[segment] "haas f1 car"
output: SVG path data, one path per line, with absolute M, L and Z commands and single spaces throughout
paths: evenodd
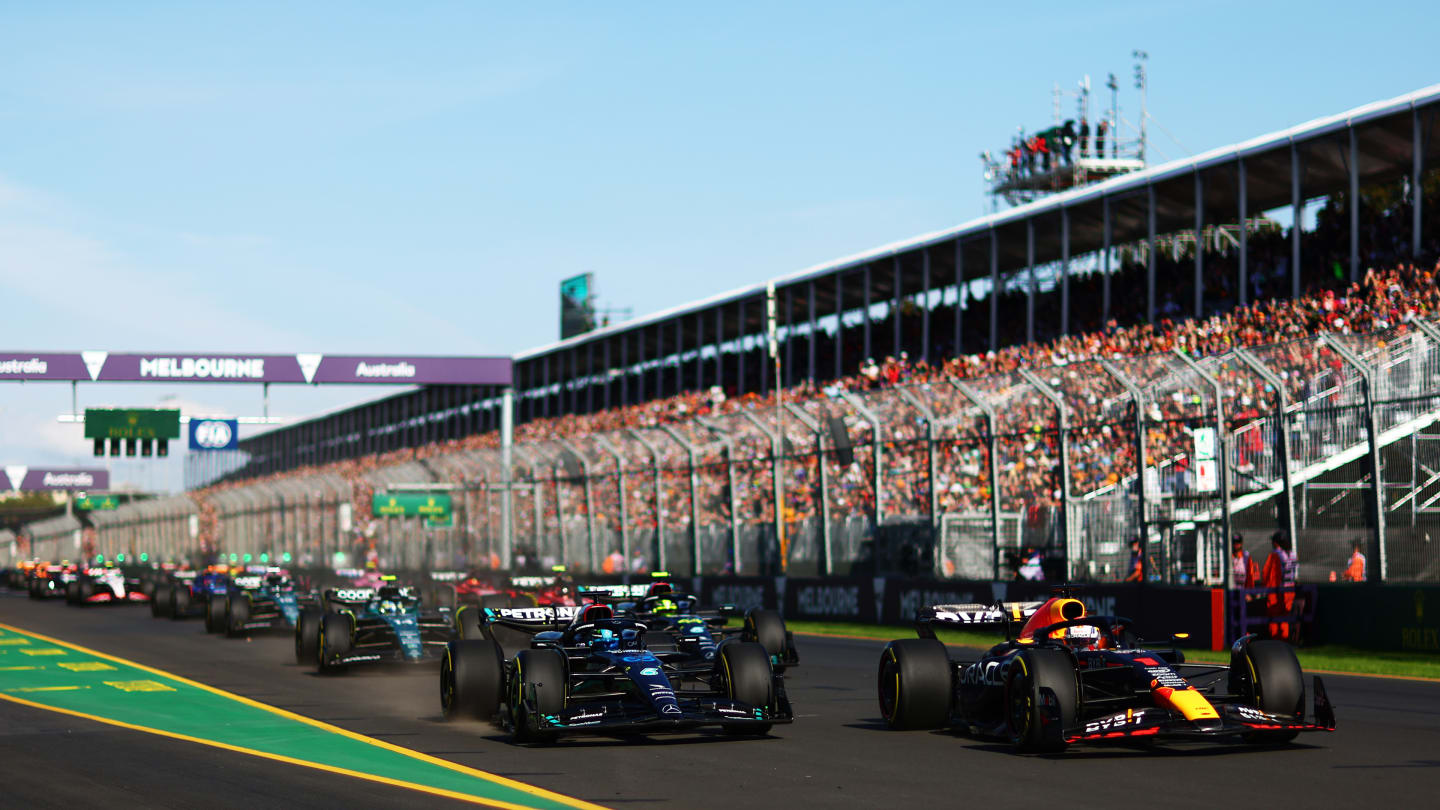
M 552 743 L 561 735 L 623 735 L 679 732 L 714 726 L 731 735 L 764 735 L 776 724 L 792 722 L 793 715 L 781 675 L 776 673 L 764 648 L 756 642 L 725 641 L 711 659 L 676 646 L 668 633 L 660 633 L 654 649 L 647 644 L 647 624 L 617 615 L 611 605 L 592 603 L 583 607 L 553 607 L 484 609 L 484 639 L 457 640 L 448 646 L 441 670 L 441 704 L 447 718 L 468 717 L 495 721 L 518 742 Z M 492 632 L 497 626 L 521 630 L 532 635 L 529 646 L 507 661 Z
M 1007 741 L 1023 752 L 1062 752 L 1069 744 L 1147 740 L 1202 740 L 1231 737 L 1258 744 L 1286 743 L 1302 731 L 1333 731 L 1336 719 L 1321 678 L 1313 678 L 1313 719 L 1306 720 L 1306 688 L 1300 665 L 1288 644 L 1245 636 L 1232 645 L 1230 666 L 1186 663 L 1182 650 L 1146 648 L 1130 630 L 1132 622 L 1120 617 L 1087 615 L 1084 603 L 1065 594 L 1040 603 L 938 605 L 918 611 L 918 638 L 891 641 L 882 653 L 877 674 L 880 711 L 888 727 L 899 730 L 949 728 Z M 976 660 L 953 661 L 934 633 L 935 627 L 1005 627 L 1006 639 Z M 1017 637 L 1008 637 L 1015 624 L 1023 625 Z
M 377 589 L 343 588 L 328 589 L 323 595 L 324 611 L 310 609 L 301 611 L 295 626 L 295 643 L 297 664 L 317 663 L 321 674 L 341 673 L 351 665 L 378 663 L 415 663 L 439 660 L 447 644 L 458 636 L 449 610 L 426 609 L 412 589 L 388 582 Z
M 122 571 L 112 566 L 97 566 L 79 568 L 74 578 L 65 584 L 66 603 L 76 606 L 95 604 L 106 604 L 148 602 L 150 598 L 143 592 L 139 577 L 129 577 Z

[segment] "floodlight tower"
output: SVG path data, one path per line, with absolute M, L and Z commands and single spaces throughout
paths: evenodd
M 1141 112 L 1139 126 L 1139 157 L 1142 162 L 1146 160 L 1148 105 L 1147 101 L 1148 80 L 1147 71 L 1148 53 L 1142 50 L 1135 50 L 1132 54 L 1133 58 L 1137 60 L 1134 67 L 1135 88 L 1141 92 Z
M 1106 87 L 1110 89 L 1112 97 L 1109 120 L 1112 154 L 1118 158 L 1118 82 L 1114 73 L 1109 73 Z M 1103 154 L 1098 157 L 1104 158 Z

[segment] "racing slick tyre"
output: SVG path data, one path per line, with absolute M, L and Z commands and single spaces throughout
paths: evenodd
M 504 698 L 504 660 L 500 646 L 493 641 L 483 640 L 461 640 L 449 642 L 442 661 L 440 677 L 440 694 L 443 713 L 446 719 L 471 717 L 488 721 L 496 715 Z
M 1239 670 L 1238 689 L 1232 688 L 1235 693 L 1246 696 L 1254 707 L 1269 714 L 1292 716 L 1303 720 L 1305 708 L 1305 688 L 1301 669 L 1292 647 L 1287 642 L 1275 640 L 1255 640 L 1245 646 L 1239 661 L 1232 661 L 1232 674 Z M 1244 735 L 1243 740 L 1253 744 L 1277 744 L 1291 741 L 1298 735 L 1297 731 L 1258 731 Z
M 297 619 L 295 630 L 295 647 L 296 663 L 300 665 L 309 665 L 317 662 L 320 627 L 324 614 L 320 611 L 311 609 L 301 610 Z
M 78 603 L 79 599 L 79 581 L 73 581 L 65 584 L 65 600 L 67 604 L 74 605 Z
M 166 618 L 171 605 L 171 592 L 174 586 L 164 583 L 156 584 L 150 603 L 151 614 L 153 618 Z
M 950 660 L 943 644 L 936 639 L 898 639 L 889 643 L 881 655 L 877 682 L 880 712 L 887 726 L 895 730 L 925 730 L 941 728 L 949 724 L 953 689 Z
M 764 609 L 752 609 L 746 615 L 743 636 L 744 641 L 758 642 L 769 656 L 783 656 L 786 646 L 786 628 L 784 620 L 777 611 Z
M 723 690 L 729 698 L 755 707 L 770 710 L 774 703 L 774 677 L 768 650 L 759 643 L 741 641 L 723 644 L 719 650 L 717 668 Z M 722 725 L 724 733 L 734 735 L 763 735 L 769 732 L 771 724 Z
M 42 599 L 41 582 L 38 578 L 33 578 L 28 583 L 28 591 L 31 599 Z
M 75 600 L 73 604 L 77 606 L 86 606 L 90 597 L 94 595 L 94 584 L 88 581 L 75 582 L 76 587 Z
M 346 669 L 345 665 L 329 663 L 332 658 L 350 652 L 353 642 L 352 632 L 353 627 L 351 618 L 342 614 L 326 613 L 321 620 L 318 644 L 318 669 L 321 674 L 342 674 Z
M 460 608 L 455 615 L 456 631 L 461 640 L 479 640 L 484 638 L 481 619 L 482 611 L 472 606 L 467 605 Z
M 227 598 L 225 612 L 226 618 L 223 629 L 226 636 L 233 637 L 244 635 L 245 631 L 245 624 L 250 620 L 251 612 L 251 604 L 250 599 L 243 595 L 232 595 Z
M 1079 713 L 1079 687 L 1076 667 L 1070 655 L 1059 649 L 1031 649 L 1017 654 L 1008 666 L 1005 678 L 1004 705 L 1010 742 L 1022 752 L 1051 753 L 1063 751 L 1066 745 L 1063 735 L 1064 729 L 1075 726 Z M 1053 694 L 1056 706 L 1046 706 L 1045 691 Z
M 169 617 L 173 620 L 187 619 L 192 597 L 188 587 L 178 586 L 171 589 Z
M 228 621 L 228 596 L 223 594 L 211 594 L 206 601 L 204 619 L 206 633 L 216 634 L 224 632 Z
M 539 732 L 531 728 L 533 721 L 529 715 L 532 707 L 539 715 L 556 714 L 566 706 L 568 679 L 566 673 L 566 661 L 559 652 L 552 650 L 523 650 L 516 654 L 509 698 L 514 740 L 519 743 L 552 744 L 557 736 L 553 733 Z

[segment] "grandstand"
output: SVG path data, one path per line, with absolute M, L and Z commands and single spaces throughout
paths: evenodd
M 513 448 L 501 446 L 501 393 L 430 386 L 246 440 L 252 462 L 211 487 L 78 521 L 70 516 L 26 527 L 29 554 L 59 557 L 87 531 L 101 553 L 263 553 L 311 564 L 376 558 L 393 568 L 483 564 L 536 572 L 556 563 L 592 573 L 616 550 L 632 571 L 660 568 L 699 575 L 895 573 L 1009 579 L 1024 548 L 1041 549 L 1049 576 L 1112 582 L 1130 575 L 1130 541 L 1143 540 L 1143 577 L 1164 583 L 1225 582 L 1225 537 L 1242 530 L 1258 554 L 1277 526 L 1296 537 L 1303 580 L 1323 579 L 1362 536 L 1378 574 L 1391 581 L 1440 580 L 1440 560 L 1427 541 L 1440 513 L 1440 341 L 1434 158 L 1439 86 L 1219 150 L 1049 197 L 969 223 L 777 279 L 784 398 L 776 397 L 765 345 L 764 284 L 526 351 L 516 358 L 517 421 Z M 370 494 L 400 485 L 446 487 L 456 502 L 454 528 L 370 515 Z M 1305 232 L 1301 208 L 1325 197 L 1315 229 Z M 1260 214 L 1279 207 L 1292 214 L 1288 231 Z

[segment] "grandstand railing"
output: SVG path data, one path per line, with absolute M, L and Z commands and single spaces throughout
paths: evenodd
M 619 573 L 659 570 L 694 574 L 809 575 L 895 574 L 1006 579 L 1037 568 L 1049 579 L 1226 584 L 1231 570 L 1227 537 L 1239 533 L 1251 554 L 1263 560 L 1274 530 L 1291 532 L 1304 581 L 1324 581 L 1345 570 L 1358 540 L 1372 580 L 1440 581 L 1440 557 L 1429 538 L 1440 533 L 1440 328 L 1417 321 L 1368 335 L 1321 335 L 1195 359 L 1178 353 L 1080 362 L 960 380 L 945 379 L 863 391 L 835 390 L 823 396 L 647 427 L 516 442 L 508 484 L 497 449 L 453 449 L 359 471 L 321 470 L 127 505 L 113 513 L 57 518 L 25 527 L 31 556 L 247 554 L 302 564 L 360 565 L 370 560 L 385 568 L 499 568 Z M 455 507 L 452 527 L 430 527 L 421 519 L 376 518 L 369 513 L 372 494 L 399 486 L 445 488 Z M 501 517 L 509 498 L 514 544 L 506 546 Z

